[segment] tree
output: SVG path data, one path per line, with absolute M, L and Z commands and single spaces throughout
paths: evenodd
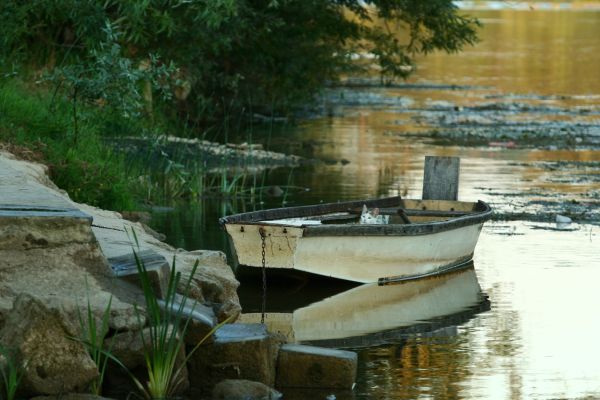
M 168 64 L 174 63 L 179 69 L 175 76 L 183 86 L 177 101 L 166 104 L 165 110 L 183 114 L 204 125 L 226 114 L 236 114 L 249 109 L 260 112 L 287 112 L 311 100 L 326 83 L 336 79 L 342 74 L 364 70 L 367 66 L 353 60 L 357 54 L 372 54 L 379 65 L 382 79 L 387 81 L 408 76 L 414 68 L 415 56 L 438 50 L 454 52 L 477 41 L 477 20 L 460 13 L 451 0 L 144 0 L 129 1 L 108 0 L 4 0 L 0 6 L 0 17 L 7 22 L 0 27 L 0 57 L 17 59 L 29 66 L 50 68 L 91 60 L 103 41 L 102 28 L 109 24 L 119 32 L 121 56 L 130 59 L 133 66 L 142 63 L 152 54 Z

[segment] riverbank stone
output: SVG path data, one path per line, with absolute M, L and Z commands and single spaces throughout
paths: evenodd
M 277 400 L 283 397 L 281 393 L 261 383 L 247 380 L 235 380 L 230 379 L 219 382 L 215 387 L 212 394 L 212 400 Z
M 214 336 L 209 334 L 217 324 L 217 320 L 213 309 L 205 305 L 199 303 L 193 299 L 185 298 L 182 296 L 177 296 L 175 300 L 171 305 L 171 312 L 176 313 L 180 312 L 184 321 L 187 321 L 187 327 L 184 338 L 186 344 L 193 346 L 200 342 L 209 343 L 213 342 Z M 163 310 L 167 310 L 166 305 L 164 301 L 159 301 L 159 305 Z
M 0 297 L 0 323 L 2 343 L 11 347 L 23 345 L 23 337 L 43 338 L 42 344 L 30 350 L 37 358 L 29 356 L 37 366 L 22 379 L 28 395 L 67 393 L 82 390 L 98 372 L 82 345 L 76 341 L 61 342 L 54 338 L 78 337 L 78 314 L 86 315 L 88 306 L 98 326 L 106 309 L 110 303 L 109 327 L 111 331 L 136 337 L 146 324 L 146 316 L 136 312 L 136 305 L 142 307 L 144 299 L 131 267 L 128 272 L 130 279 L 114 279 L 119 275 L 108 261 L 131 259 L 133 248 L 141 254 L 151 254 L 156 264 L 154 286 L 157 292 L 164 293 L 168 269 L 175 269 L 183 275 L 178 292 L 189 295 L 198 306 L 191 314 L 193 318 L 188 329 L 187 345 L 192 346 L 215 326 L 217 320 L 236 319 L 241 309 L 236 291 L 239 285 L 222 252 L 202 250 L 192 252 L 176 249 L 148 234 L 140 223 L 124 220 L 120 214 L 71 201 L 66 193 L 57 189 L 47 176 L 47 168 L 38 164 L 16 160 L 12 155 L 0 151 Z M 23 295 L 29 303 L 46 306 L 50 339 L 41 334 L 30 334 L 36 327 L 45 328 L 44 322 L 36 325 L 28 316 L 21 325 L 17 324 L 13 305 Z M 129 354 L 132 364 L 138 364 L 141 353 L 138 345 L 136 354 Z M 184 284 L 197 263 L 188 292 Z M 47 352 L 47 357 L 58 359 L 50 362 L 42 356 Z M 70 348 L 77 345 L 82 352 Z M 274 371 L 274 360 L 269 364 Z M 38 312 L 42 321 L 44 312 Z M 35 342 L 30 338 L 27 344 Z
M 5 348 L 14 349 L 17 353 L 17 357 L 25 366 L 20 388 L 24 393 L 33 394 L 56 394 L 81 391 L 85 390 L 90 381 L 98 376 L 98 370 L 87 350 L 82 343 L 71 338 L 78 337 L 77 330 L 59 309 L 50 309 L 42 302 L 26 294 L 21 294 L 17 298 L 12 309 L 7 316 L 5 323 L 0 333 L 0 341 Z
M 137 262 L 139 261 L 145 268 L 152 289 L 157 297 L 163 299 L 167 294 L 170 272 L 170 267 L 168 262 L 165 257 L 152 250 L 148 249 L 135 253 L 133 252 L 115 257 L 111 257 L 107 259 L 110 266 L 116 276 L 141 287 L 141 284 Z
M 236 321 L 241 311 L 237 290 L 239 284 L 227 262 L 224 253 L 219 251 L 205 250 L 188 251 L 180 249 L 176 249 L 146 233 L 140 224 L 122 219 L 119 213 L 100 209 L 80 203 L 81 210 L 95 219 L 92 229 L 105 255 L 110 258 L 117 257 L 126 257 L 132 254 L 134 248 L 139 253 L 149 250 L 164 257 L 175 270 L 182 273 L 178 293 L 184 293 L 189 276 L 195 264 L 198 264 L 187 295 L 200 303 L 209 303 L 217 308 L 217 316 L 220 322 L 229 318 Z
M 352 389 L 356 380 L 357 364 L 357 354 L 350 351 L 339 350 L 294 344 L 286 344 L 280 347 L 277 365 L 277 371 L 276 388 L 327 388 Z
M 109 398 L 95 395 L 86 393 L 71 393 L 67 394 L 62 394 L 50 396 L 40 396 L 34 397 L 28 400 L 112 400 Z
M 228 324 L 221 327 L 214 335 L 214 340 L 212 344 L 200 346 L 188 362 L 192 390 L 198 393 L 211 389 L 220 382 L 226 379 L 242 379 L 260 382 L 268 386 L 273 386 L 275 381 L 275 369 L 278 349 L 283 341 L 281 337 L 268 333 L 264 324 Z

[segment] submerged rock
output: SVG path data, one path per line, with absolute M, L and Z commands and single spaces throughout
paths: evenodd
M 83 393 L 70 393 L 68 394 L 63 394 L 52 396 L 39 396 L 29 399 L 32 400 L 111 400 L 108 398 L 91 394 Z
M 281 393 L 262 383 L 248 380 L 242 380 L 228 379 L 221 382 L 215 386 L 212 395 L 212 400 L 277 400 L 283 397 Z

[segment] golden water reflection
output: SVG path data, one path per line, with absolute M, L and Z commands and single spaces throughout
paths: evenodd
M 330 116 L 303 121 L 298 128 L 286 126 L 278 137 L 275 131 L 268 139 L 274 148 L 315 158 L 350 161 L 265 172 L 267 184 L 300 186 L 309 190 L 285 198 L 269 199 L 271 206 L 313 203 L 394 195 L 420 198 L 424 155 L 461 156 L 460 199 L 467 200 L 485 199 L 500 215 L 516 216 L 522 221 L 489 223 L 484 227 L 474 258 L 478 283 L 491 300 L 491 310 L 430 334 L 421 333 L 359 350 L 359 379 L 354 395 L 335 394 L 338 399 L 521 399 L 600 398 L 600 347 L 598 343 L 600 298 L 597 294 L 600 275 L 600 145 L 577 146 L 577 139 L 600 137 L 600 12 L 548 11 L 519 11 L 509 10 L 472 12 L 485 22 L 481 43 L 456 55 L 435 54 L 421 61 L 419 70 L 409 83 L 423 86 L 345 89 L 345 96 L 365 95 L 371 103 L 364 105 L 341 103 L 324 105 Z M 544 134 L 553 128 L 556 135 L 532 147 L 511 137 L 499 141 L 515 140 L 515 147 L 495 147 L 486 141 L 474 146 L 451 143 L 436 145 L 422 133 L 447 127 L 450 120 L 457 129 L 474 127 L 509 132 L 515 123 L 530 123 L 532 132 Z M 177 242 L 177 246 L 195 248 L 226 248 L 205 246 L 207 238 L 226 238 L 218 232 L 190 225 L 187 244 Z M 535 222 L 536 218 L 547 221 L 568 210 L 575 221 L 567 231 L 558 230 L 556 224 Z M 557 145 L 563 132 L 574 137 L 574 145 Z M 202 218 L 212 222 L 226 212 L 220 209 Z M 194 213 L 184 210 L 179 221 L 189 223 Z M 265 205 L 253 202 L 245 207 L 261 207 Z

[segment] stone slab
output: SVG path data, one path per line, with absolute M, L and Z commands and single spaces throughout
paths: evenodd
M 0 156 L 0 249 L 13 250 L 17 249 L 28 250 L 34 248 L 56 247 L 75 242 L 82 242 L 89 243 L 96 242 L 91 232 L 92 217 L 78 209 L 74 203 L 56 190 L 50 189 L 46 184 L 51 184 L 45 174 L 45 167 L 15 161 Z
M 2 189 L 0 192 L 0 208 L 6 208 L 8 211 L 11 208 L 21 208 L 44 211 L 53 210 L 63 210 L 76 212 L 78 208 L 75 204 L 57 190 L 49 190 L 48 184 L 53 185 L 46 176 L 46 168 L 37 164 L 27 163 L 11 160 L 5 157 L 0 157 L 0 186 Z
M 170 271 L 170 267 L 168 262 L 165 257 L 149 249 L 137 252 L 138 258 L 143 264 L 147 272 L 150 283 L 157 297 L 164 298 L 167 294 Z M 141 282 L 139 278 L 139 272 L 133 250 L 131 253 L 109 258 L 107 260 L 116 277 L 118 277 L 135 284 L 141 287 Z
M 215 333 L 215 340 L 220 343 L 235 342 L 253 340 L 261 340 L 269 335 L 266 325 L 257 323 L 246 324 L 242 323 L 230 324 L 224 326 Z
M 218 383 L 225 379 L 243 379 L 260 382 L 268 386 L 273 386 L 275 381 L 275 369 L 278 349 L 282 340 L 277 336 L 268 334 L 265 326 L 260 324 L 228 324 L 219 329 L 215 335 L 213 343 L 199 348 L 192 356 L 188 364 L 192 389 L 199 393 L 203 391 L 210 390 Z
M 348 351 L 294 344 L 286 344 L 280 347 L 277 366 L 276 388 L 327 388 L 350 389 L 355 385 L 357 366 L 357 353 Z
M 186 321 L 189 317 L 189 321 L 184 339 L 188 345 L 194 346 L 201 341 L 205 343 L 210 343 L 214 341 L 214 335 L 208 337 L 208 335 L 218 323 L 213 309 L 207 305 L 201 304 L 193 299 L 187 298 L 182 307 L 183 296 L 177 295 L 175 301 L 171 304 L 169 308 L 172 313 L 181 313 L 183 320 Z M 162 310 L 167 310 L 167 306 L 164 300 L 159 300 L 158 303 Z

